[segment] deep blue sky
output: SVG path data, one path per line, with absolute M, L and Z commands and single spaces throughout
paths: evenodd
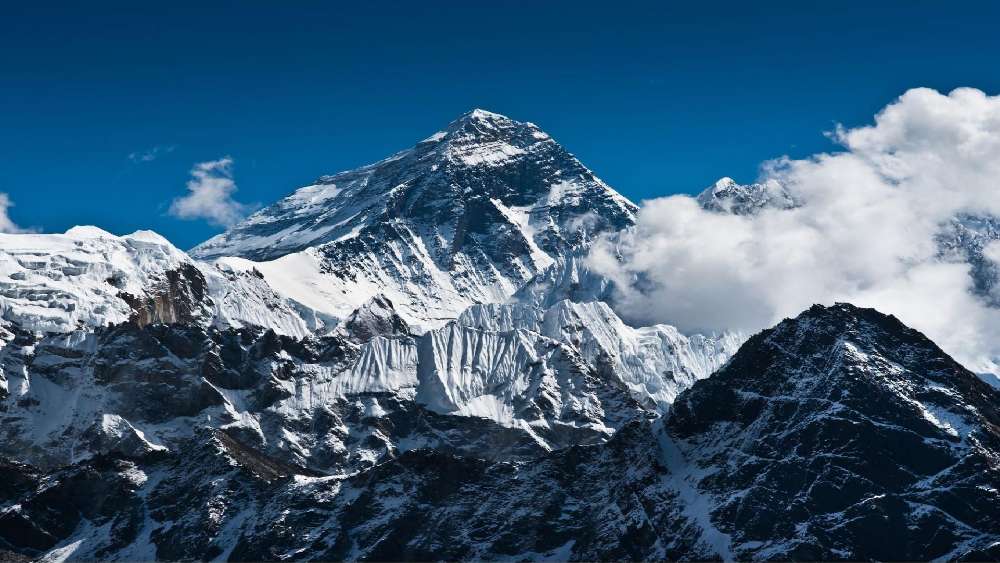
M 220 230 L 203 222 L 182 221 L 166 215 L 170 200 L 182 194 L 193 163 L 232 155 L 240 201 L 269 203 L 320 176 L 374 161 L 413 144 L 475 106 L 539 124 L 604 179 L 634 200 L 697 190 L 723 175 L 753 181 L 761 161 L 784 154 L 800 156 L 832 148 L 822 134 L 837 122 L 859 125 L 907 88 L 975 86 L 995 95 L 1000 89 L 1000 3 L 891 1 L 839 2 L 469 2 L 456 2 L 29 2 L 0 4 L 0 191 L 8 192 L 17 206 L 10 213 L 18 224 L 58 233 L 75 224 L 95 224 L 118 234 L 151 227 L 185 249 Z M 151 162 L 132 163 L 127 155 L 158 147 L 174 147 Z

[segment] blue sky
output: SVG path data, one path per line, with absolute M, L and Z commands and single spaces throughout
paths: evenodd
M 993 94 L 999 92 L 1000 3 L 906 2 L 553 2 L 344 2 L 4 3 L 0 14 L 0 187 L 16 204 L 10 215 L 19 225 L 58 233 L 75 224 L 95 224 L 118 234 L 149 227 L 186 249 L 221 229 L 204 221 L 184 221 L 168 214 L 171 200 L 183 195 L 194 164 L 230 156 L 239 202 L 267 204 L 321 175 L 366 164 L 410 145 L 475 106 L 539 124 L 609 183 L 634 200 L 699 189 L 723 175 L 753 181 L 761 161 L 785 154 L 801 156 L 833 148 L 823 134 L 837 122 L 858 126 L 908 88 L 925 85 L 945 91 L 966 84 Z

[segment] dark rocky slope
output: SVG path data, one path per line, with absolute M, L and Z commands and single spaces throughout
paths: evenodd
M 750 339 L 727 366 L 680 395 L 667 418 L 633 420 L 606 443 L 490 460 L 480 453 L 433 446 L 409 449 L 350 475 L 335 477 L 304 469 L 288 457 L 208 428 L 196 429 L 181 450 L 105 454 L 48 473 L 10 462 L 2 467 L 7 485 L 0 489 L 0 536 L 6 548 L 31 557 L 54 547 L 76 559 L 337 559 L 404 560 L 475 559 L 994 559 L 1000 556 L 1000 418 L 998 393 L 948 357 L 921 334 L 876 311 L 841 304 L 814 308 Z M 476 429 L 482 437 L 502 430 L 497 426 Z

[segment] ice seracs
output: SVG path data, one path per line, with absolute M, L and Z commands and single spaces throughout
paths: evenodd
M 420 341 L 420 385 L 416 398 L 439 412 L 490 418 L 501 424 L 551 429 L 568 423 L 612 430 L 635 415 L 639 407 L 623 407 L 625 395 L 650 412 L 665 412 L 676 395 L 723 364 L 744 339 L 740 334 L 685 337 L 666 324 L 636 329 L 625 325 L 608 305 L 602 302 L 577 303 L 563 300 L 545 309 L 519 303 L 470 306 L 455 322 L 427 333 Z

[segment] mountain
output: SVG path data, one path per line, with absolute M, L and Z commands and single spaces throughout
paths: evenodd
M 701 494 L 712 500 L 714 515 L 738 553 L 773 559 L 992 559 L 998 556 L 1000 465 L 996 464 L 1000 441 L 1000 393 L 950 358 L 920 333 L 877 311 L 840 304 L 828 308 L 816 306 L 797 317 L 751 338 L 721 371 L 696 384 L 675 402 L 666 425 L 685 458 L 696 460 L 691 469 Z
M 721 337 L 685 336 L 665 325 L 635 329 L 624 324 L 606 304 L 561 301 L 546 310 L 520 304 L 475 305 L 446 326 L 420 335 L 413 333 L 385 299 L 376 299 L 357 310 L 334 335 L 297 338 L 259 327 L 220 327 L 211 322 L 145 323 L 134 317 L 129 322 L 68 333 L 37 334 L 14 324 L 0 356 L 4 375 L 1 454 L 47 469 L 120 449 L 121 440 L 154 449 L 183 450 L 185 441 L 202 427 L 229 432 L 255 447 L 315 471 L 333 474 L 355 471 L 418 444 L 442 448 L 442 439 L 434 431 L 423 437 L 412 436 L 412 422 L 403 423 L 401 433 L 371 427 L 372 420 L 404 412 L 423 420 L 445 420 L 451 427 L 500 425 L 506 441 L 523 442 L 535 450 L 605 440 L 632 418 L 663 412 L 678 393 L 722 364 L 742 341 L 736 334 Z M 361 404 L 357 419 L 343 413 Z
M 697 197 L 698 203 L 707 210 L 738 215 L 752 215 L 766 208 L 779 209 L 789 209 L 799 206 L 792 195 L 782 186 L 773 181 L 750 184 L 739 184 L 729 177 L 723 177 L 712 186 L 702 191 Z
M 140 325 L 163 323 L 211 324 L 229 326 L 265 326 L 283 334 L 306 336 L 315 326 L 302 319 L 308 317 L 286 300 L 274 293 L 258 273 L 215 268 L 196 261 L 153 232 L 143 230 L 121 238 L 95 227 L 75 227 L 63 234 L 0 234 L 0 330 L 0 340 L 10 340 L 12 330 L 44 334 L 61 334 L 130 322 Z
M 786 559 L 998 558 L 998 390 L 985 385 L 918 333 L 877 312 L 844 305 L 817 307 L 749 339 L 741 333 L 683 334 L 670 325 L 630 326 L 615 311 L 613 283 L 587 267 L 587 252 L 597 237 L 614 237 L 633 226 L 636 207 L 609 188 L 537 127 L 476 109 L 416 146 L 374 165 L 320 179 L 186 254 L 148 230 L 120 237 L 90 226 L 58 234 L 0 234 L 0 558 L 63 560 Z M 774 185 L 741 186 L 726 180 L 699 197 L 714 212 L 749 213 L 796 204 Z M 963 222 L 984 258 L 990 229 Z
M 246 253 L 273 251 L 279 243 L 248 251 L 246 230 L 265 221 L 293 224 L 305 248 L 263 263 L 232 255 L 207 262 L 193 258 L 152 232 L 119 237 L 93 227 L 77 227 L 63 234 L 0 235 L 0 340 L 0 399 L 5 425 L 0 454 L 47 469 L 134 447 L 175 450 L 202 427 L 225 432 L 310 471 L 333 474 L 356 471 L 422 442 L 438 449 L 455 440 L 372 430 L 366 417 L 337 414 L 345 405 L 365 404 L 364 410 L 428 420 L 433 412 L 455 427 L 501 426 L 507 441 L 541 450 L 604 441 L 631 419 L 663 413 L 677 394 L 724 363 L 743 340 L 742 334 L 684 335 L 668 325 L 636 328 L 626 325 L 606 303 L 610 282 L 585 268 L 583 257 L 593 236 L 632 224 L 633 205 L 602 183 L 537 127 L 478 110 L 461 117 L 439 135 L 374 166 L 328 178 L 324 200 L 314 186 L 299 191 L 215 240 L 241 240 Z M 422 236 L 416 246 L 425 249 L 450 228 L 451 271 L 435 261 L 405 260 L 406 268 L 382 271 L 378 279 L 335 273 L 370 261 L 386 264 L 401 257 L 403 241 L 382 231 L 388 223 Z M 351 232 L 358 236 L 324 241 L 318 222 L 355 214 L 359 202 L 373 218 Z M 492 284 L 486 293 L 449 294 L 463 279 Z M 475 215 L 483 207 L 523 211 L 528 220 L 511 223 L 511 213 Z M 338 254 L 359 238 L 371 241 L 365 253 Z M 511 277 L 498 278 L 501 266 L 534 264 Z M 428 318 L 425 302 L 448 308 L 448 316 Z M 392 183 L 400 199 L 391 206 L 379 191 Z M 326 314 L 332 294 L 346 313 Z M 292 268 L 315 257 L 318 270 Z M 432 280 L 411 277 L 437 267 Z M 535 263 L 517 252 L 531 246 Z M 305 193 L 317 198 L 301 208 Z M 474 430 L 454 430 L 467 438 Z
M 604 183 L 548 135 L 534 125 L 476 109 L 415 146 L 369 166 L 321 178 L 284 199 L 261 210 L 224 233 L 192 249 L 191 255 L 200 259 L 216 259 L 234 269 L 255 269 L 280 293 L 328 317 L 332 325 L 378 293 L 387 297 L 410 325 L 424 329 L 439 327 L 473 303 L 502 302 L 559 258 L 583 251 L 601 232 L 616 231 L 633 224 L 637 207 Z
M 20 553 L 79 559 L 214 559 L 264 560 L 583 559 L 992 559 L 1000 555 L 1000 514 L 996 484 L 1000 478 L 1000 396 L 917 332 L 876 311 L 841 304 L 814 308 L 750 339 L 723 369 L 680 394 L 665 418 L 637 417 L 605 442 L 546 451 L 514 447 L 492 458 L 469 448 L 415 447 L 359 472 L 327 477 L 267 454 L 224 431 L 196 430 L 182 451 L 147 448 L 124 455 L 112 451 L 47 473 L 17 462 L 4 464 L 0 537 Z M 380 432 L 399 431 L 394 414 L 361 405 Z M 476 435 L 500 440 L 501 426 L 482 426 Z
M 1000 278 L 1000 269 L 995 261 L 987 255 L 987 248 L 993 243 L 1000 240 L 1000 218 L 988 215 L 961 214 L 943 226 L 937 237 L 939 256 L 942 260 L 969 263 L 974 292 L 992 307 L 1000 307 L 1000 288 L 997 283 Z

